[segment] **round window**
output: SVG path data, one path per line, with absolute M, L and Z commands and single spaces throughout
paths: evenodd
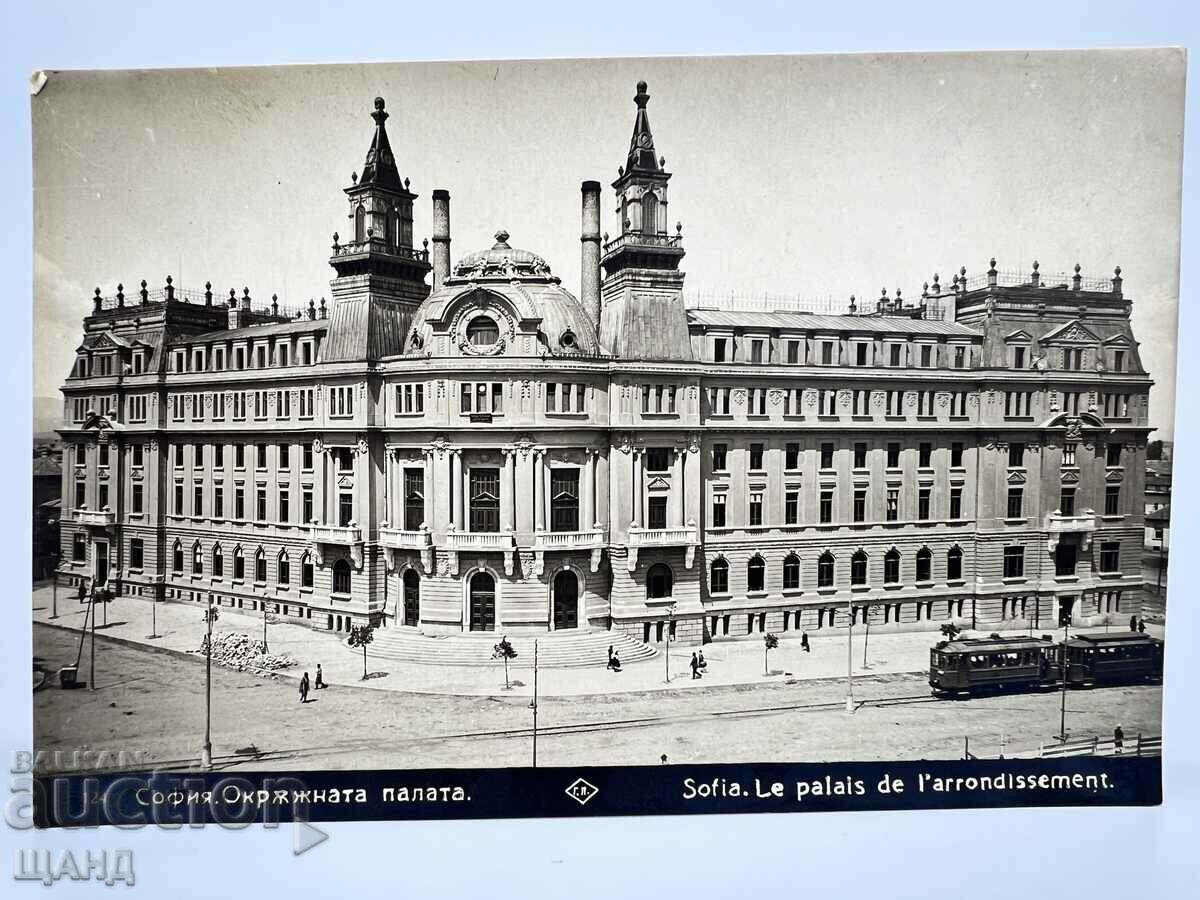
M 495 320 L 487 316 L 477 316 L 468 323 L 466 334 L 468 342 L 474 347 L 489 347 L 497 343 L 499 339 L 499 329 Z
M 572 349 L 576 347 L 577 342 L 576 337 L 572 331 L 566 329 L 560 337 L 560 344 L 563 348 Z

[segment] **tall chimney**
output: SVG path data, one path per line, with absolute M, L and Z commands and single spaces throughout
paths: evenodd
M 600 193 L 601 187 L 599 181 L 584 181 L 581 186 L 582 198 L 581 267 L 581 302 L 587 315 L 598 330 L 600 322 Z
M 437 291 L 449 275 L 450 265 L 450 196 L 448 190 L 436 189 L 432 192 L 433 206 L 433 257 L 432 261 L 433 283 L 433 291 Z

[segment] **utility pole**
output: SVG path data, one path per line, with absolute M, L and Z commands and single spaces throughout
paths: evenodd
M 58 618 L 57 609 L 57 602 L 58 582 L 57 571 L 55 571 L 53 577 L 52 586 L 52 613 L 50 617 L 52 619 Z
M 533 720 L 532 741 L 532 764 L 533 768 L 537 768 L 537 725 L 538 703 L 538 641 L 535 639 L 534 646 L 535 650 L 534 655 L 534 670 L 533 697 L 529 705 L 532 712 Z
M 870 622 L 869 615 L 869 606 L 863 606 L 865 626 L 864 637 L 863 669 L 869 668 L 867 652 L 868 652 L 869 632 L 869 626 Z
M 1068 674 L 1067 657 L 1068 648 L 1067 647 L 1069 621 L 1064 617 L 1063 625 L 1064 635 L 1061 652 L 1062 656 L 1061 663 L 1061 677 L 1062 681 L 1060 715 L 1060 740 L 1065 742 L 1067 737 L 1065 726 L 1065 712 Z
M 669 647 L 671 639 L 671 627 L 673 623 L 673 617 L 675 606 L 673 602 L 668 609 L 668 625 L 666 634 L 664 636 L 664 654 L 666 678 L 666 682 L 669 686 L 670 681 L 669 658 Z
M 854 618 L 852 600 L 848 599 L 847 603 L 848 627 L 848 653 L 846 709 L 848 713 L 854 713 L 855 705 L 853 695 L 852 670 L 853 662 L 853 647 L 852 642 L 853 620 Z
M 94 581 L 92 587 L 90 596 L 89 609 L 91 620 L 91 647 L 90 660 L 89 691 L 95 691 L 95 643 L 96 621 L 95 612 L 96 590 Z
M 210 591 L 208 598 L 208 607 L 204 616 L 207 630 L 206 651 L 206 696 L 205 719 L 205 735 L 201 761 L 201 767 L 207 770 L 212 770 L 211 719 L 211 677 L 212 633 L 213 625 L 219 616 L 218 610 L 212 605 L 213 595 Z
M 268 652 L 267 637 L 267 609 L 265 601 L 260 601 L 263 614 L 263 650 L 264 654 Z

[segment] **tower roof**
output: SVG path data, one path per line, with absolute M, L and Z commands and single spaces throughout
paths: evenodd
M 635 99 L 637 110 L 626 166 L 626 173 L 635 172 L 660 174 L 663 170 L 655 150 L 654 141 L 646 108 L 649 98 L 646 81 L 638 81 Z
M 374 111 L 371 115 L 377 125 L 367 154 L 361 178 L 357 183 L 358 187 L 375 186 L 403 193 L 406 189 L 401 180 L 386 131 L 385 122 L 389 115 L 385 110 L 385 101 L 381 96 L 374 99 Z

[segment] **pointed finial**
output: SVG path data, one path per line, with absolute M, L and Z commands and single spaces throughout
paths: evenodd
M 1121 274 L 1121 268 L 1118 264 L 1114 269 L 1114 274 L 1119 277 Z
M 101 297 L 101 289 L 98 285 L 94 291 L 95 296 L 97 299 Z
M 339 249 L 339 234 L 335 231 L 332 236 L 333 243 L 332 247 L 335 252 Z
M 989 264 L 991 269 L 994 270 L 996 266 L 996 258 L 992 257 Z
M 206 281 L 205 286 L 205 306 L 212 306 L 212 297 L 211 282 Z
M 125 298 L 123 291 L 123 284 L 119 283 L 117 287 L 117 302 L 119 307 L 123 307 Z
M 637 93 L 634 98 L 638 108 L 645 108 L 649 97 L 647 90 L 647 83 L 644 81 L 638 81 L 637 86 Z
M 1038 271 L 1039 267 L 1039 262 L 1035 259 L 1032 264 L 1032 267 L 1034 272 Z
M 922 298 L 928 297 L 929 293 L 929 283 L 924 281 L 921 294 Z
M 358 175 L 356 171 L 352 171 L 352 184 L 357 184 L 358 179 Z
M 603 237 L 603 241 L 606 245 L 609 241 L 610 237 L 608 232 L 604 232 Z
M 1077 262 L 1074 267 L 1074 271 L 1076 274 L 1080 273 L 1081 269 L 1081 265 Z
M 403 183 L 406 191 L 410 188 L 409 187 L 410 182 L 408 178 L 405 178 Z
M 881 288 L 881 297 L 887 298 L 887 291 L 886 287 L 882 287 L 884 288 Z
M 230 288 L 229 295 L 228 305 L 232 307 L 236 306 L 236 291 L 234 288 Z
M 660 156 L 659 164 L 661 168 L 665 169 L 666 163 L 665 156 Z
M 899 303 L 901 298 L 901 289 L 897 287 L 895 294 L 895 298 L 897 303 Z
M 682 228 L 681 222 L 677 221 L 676 226 L 676 232 L 677 236 L 681 236 L 681 232 Z
M 507 244 L 508 239 L 510 236 L 509 232 L 503 228 L 496 231 L 494 236 L 498 246 Z

